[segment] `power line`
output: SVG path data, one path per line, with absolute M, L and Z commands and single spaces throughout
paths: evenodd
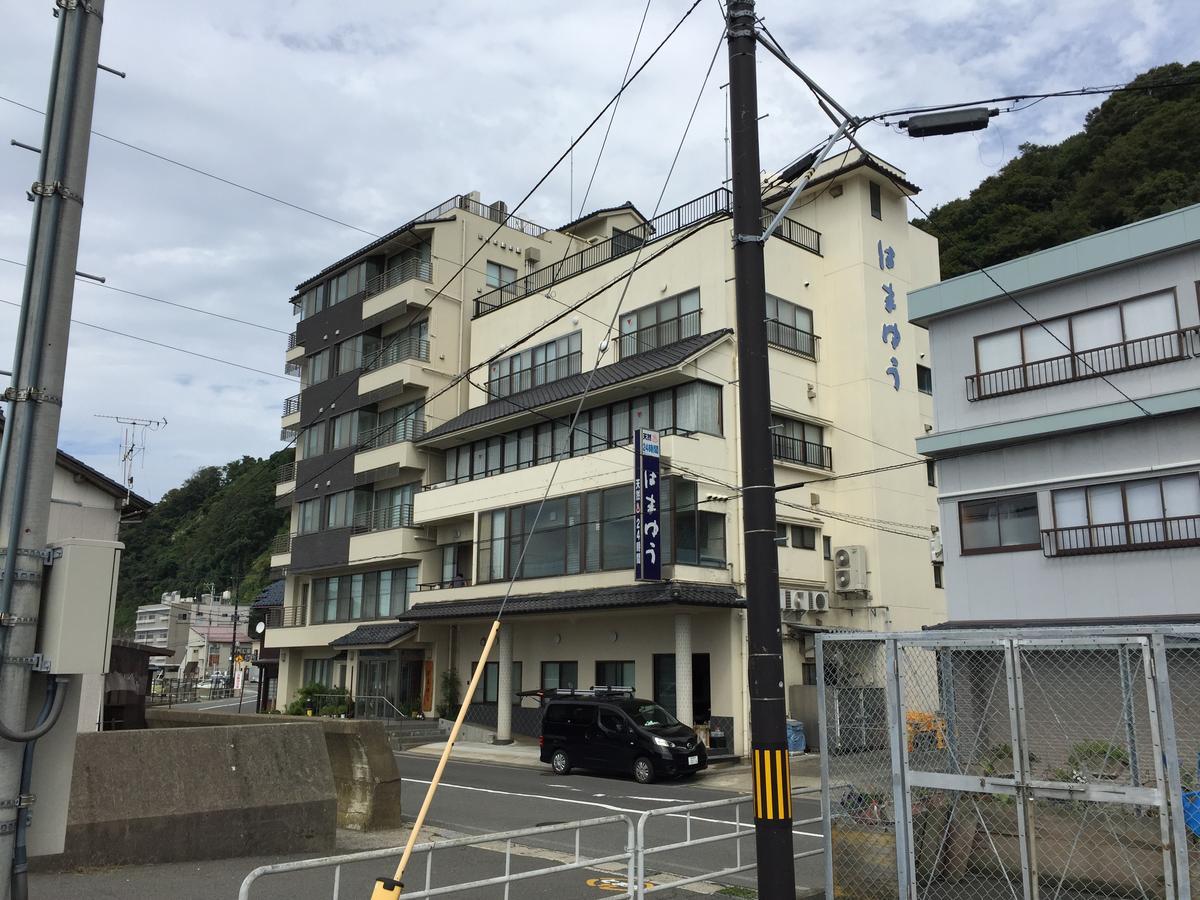
M 77 282 L 135 297 L 152 301 L 209 316 L 287 336 L 288 332 L 273 327 L 177 302 L 96 282 L 92 280 L 75 276 Z M 11 264 L 24 268 L 26 264 L 6 257 L 0 257 L 0 262 Z
M 80 325 L 166 349 L 260 374 L 279 379 L 291 381 L 296 380 L 288 376 L 266 371 L 228 360 L 200 353 L 169 344 L 152 340 L 147 338 L 72 318 L 70 322 Z M 19 309 L 22 304 L 7 300 L 0 300 L 0 302 Z

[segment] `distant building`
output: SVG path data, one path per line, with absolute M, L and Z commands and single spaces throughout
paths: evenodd
M 1200 286 L 1200 204 L 1047 249 L 909 294 L 910 321 L 929 329 L 934 374 L 935 430 L 917 439 L 918 450 L 935 460 L 950 620 L 1011 622 L 1200 615 Z
M 229 674 L 231 655 L 240 655 L 249 660 L 252 648 L 248 629 L 243 616 L 236 629 L 236 647 L 234 628 L 227 617 L 225 623 L 195 624 L 190 630 L 185 652 L 185 673 L 192 675 L 203 678 L 219 673 Z
M 214 599 L 213 594 L 203 594 L 198 597 L 182 597 L 179 591 L 162 593 L 160 603 L 144 604 L 137 608 L 134 639 L 138 644 L 170 650 L 171 654 L 150 658 L 151 668 L 172 671 L 179 670 L 187 664 L 186 649 L 189 643 L 189 635 L 193 626 L 232 622 L 233 606 Z
M 252 658 L 259 674 L 258 711 L 263 712 L 276 708 L 278 698 L 279 648 L 265 647 L 265 634 L 267 620 L 273 615 L 272 610 L 279 610 L 283 607 L 285 583 L 283 579 L 277 579 L 264 588 L 252 603 L 249 620 L 251 638 L 253 642 Z M 257 630 L 259 623 L 263 623 L 263 633 Z

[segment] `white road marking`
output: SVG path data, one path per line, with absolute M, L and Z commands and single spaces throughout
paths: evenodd
M 199 707 L 197 711 L 206 711 L 239 705 L 239 700 L 227 703 L 220 704 L 204 707 Z M 242 702 L 247 703 L 257 700 L 257 693 L 244 698 Z
M 525 798 L 557 803 L 596 807 L 613 812 L 640 815 L 647 810 L 625 808 L 594 801 L 571 799 L 463 785 L 441 782 L 441 787 L 451 788 L 503 796 Z M 739 825 L 736 821 L 714 819 L 692 815 L 692 821 L 726 825 Z M 822 838 L 823 834 L 793 830 L 793 834 L 807 837 Z M 402 781 L 429 786 L 429 780 L 403 778 Z M 753 827 L 753 820 L 747 820 L 739 824 L 749 832 Z M 687 819 L 687 814 L 676 813 L 667 815 L 674 818 Z M 747 802 L 751 802 L 753 798 L 747 797 Z

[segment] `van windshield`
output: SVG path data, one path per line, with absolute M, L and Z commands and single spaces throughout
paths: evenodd
M 650 703 L 627 702 L 619 704 L 621 708 L 637 725 L 649 729 L 671 727 L 679 724 L 678 720 L 658 704 Z

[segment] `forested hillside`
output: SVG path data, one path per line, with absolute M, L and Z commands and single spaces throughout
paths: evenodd
M 175 589 L 188 596 L 208 591 L 210 581 L 218 591 L 237 586 L 242 603 L 252 600 L 268 580 L 270 541 L 283 527 L 288 511 L 274 508 L 276 468 L 293 458 L 293 450 L 285 449 L 264 460 L 247 456 L 223 466 L 202 467 L 177 488 L 166 493 L 141 523 L 122 527 L 121 539 L 127 546 L 122 558 L 115 623 L 118 635 L 131 633 L 137 605 L 157 601 L 162 592 Z
M 1177 63 L 1154 68 L 1136 78 L 1135 86 L 1190 80 L 1198 83 L 1115 93 L 1087 115 L 1083 130 L 1056 145 L 1022 144 L 1019 155 L 965 197 L 932 209 L 928 218 L 912 222 L 939 239 L 943 279 L 1092 234 L 1200 202 L 1200 61 L 1185 66 Z

